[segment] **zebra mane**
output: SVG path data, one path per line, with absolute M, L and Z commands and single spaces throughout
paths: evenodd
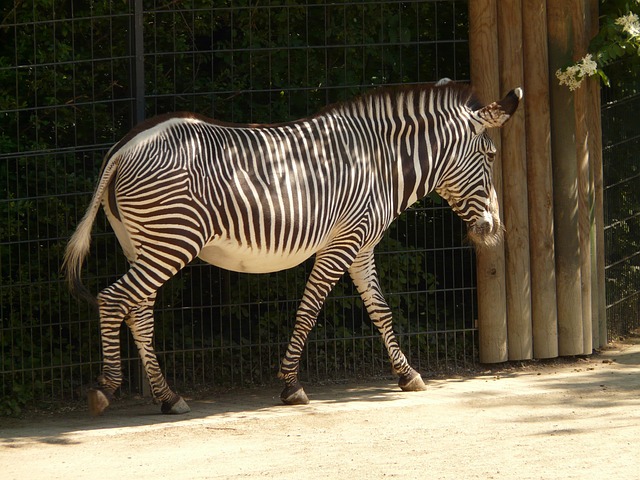
M 397 103 L 411 101 L 416 102 L 416 107 L 421 99 L 428 99 L 431 94 L 437 95 L 448 94 L 455 102 L 472 110 L 477 110 L 483 107 L 482 102 L 478 99 L 473 90 L 469 85 L 460 83 L 448 83 L 443 85 L 427 84 L 414 84 L 382 87 L 366 92 L 359 96 L 352 99 L 336 103 L 329 105 L 312 117 L 320 116 L 338 112 L 358 110 L 364 108 L 374 100 L 381 98 L 385 99 L 391 97 L 392 103 Z

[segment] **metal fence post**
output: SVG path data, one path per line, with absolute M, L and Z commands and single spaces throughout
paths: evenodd
M 135 104 L 134 115 L 134 124 L 142 122 L 145 118 L 145 80 L 144 57 L 144 27 L 143 23 L 144 17 L 143 0 L 135 0 L 134 9 L 134 25 L 133 32 L 134 54 L 134 99 Z

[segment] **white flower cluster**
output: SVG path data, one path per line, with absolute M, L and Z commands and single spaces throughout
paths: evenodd
M 616 24 L 622 27 L 622 30 L 627 33 L 631 36 L 636 36 L 640 35 L 640 20 L 637 14 L 631 12 L 631 13 L 620 17 L 615 20 Z
M 602 70 L 605 66 L 621 57 L 629 56 L 636 53 L 640 54 L 640 0 L 628 0 L 626 4 L 627 15 L 606 14 L 604 23 L 608 25 L 613 21 L 618 31 L 614 31 L 612 36 L 610 29 L 604 29 L 595 37 L 599 39 L 600 50 L 594 53 L 599 63 L 594 60 L 591 54 L 585 56 L 582 60 L 571 66 L 557 71 L 556 76 L 561 85 L 566 85 L 572 91 L 576 90 L 581 85 L 583 78 L 599 73 L 602 77 L 603 82 L 608 85 L 608 79 Z M 628 36 L 620 35 L 620 31 Z
M 576 90 L 581 84 L 583 79 L 596 73 L 597 69 L 597 63 L 592 58 L 592 54 L 587 54 L 585 57 L 575 64 L 569 67 L 564 70 L 560 69 L 556 72 L 556 77 L 558 78 L 560 85 L 567 85 L 571 91 Z

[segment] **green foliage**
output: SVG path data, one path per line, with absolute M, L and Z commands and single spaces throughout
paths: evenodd
M 601 0 L 600 7 L 599 31 L 590 43 L 587 56 L 574 64 L 555 73 L 559 81 L 573 90 L 579 87 L 583 79 L 592 75 L 598 75 L 605 85 L 610 86 L 609 76 L 604 72 L 623 59 L 626 66 L 625 73 L 637 76 L 640 72 L 640 2 L 633 0 Z
M 28 386 L 17 384 L 13 386 L 11 395 L 1 398 L 0 399 L 0 417 L 5 416 L 17 416 L 21 413 L 23 408 L 33 400 L 33 389 Z
M 53 0 L 42 0 L 37 2 L 5 2 L 0 9 L 0 115 L 2 123 L 0 138 L 0 311 L 0 389 L 3 399 L 0 408 L 3 414 L 17 414 L 26 403 L 45 395 L 78 394 L 80 386 L 97 373 L 99 342 L 95 313 L 71 298 L 58 273 L 65 244 L 88 202 L 101 161 L 103 149 L 129 128 L 129 101 L 119 102 L 123 89 L 114 78 L 118 60 L 101 60 L 96 46 L 111 27 L 119 23 L 119 19 L 107 20 L 113 12 L 111 2 L 93 2 L 85 7 L 65 5 Z M 92 262 L 85 274 L 90 289 L 96 292 L 123 267 L 123 259 L 116 249 L 116 241 L 102 221 L 97 227 L 92 254 L 100 258 L 101 262 Z M 125 36 L 113 41 L 105 57 L 125 56 L 129 45 Z M 73 22 L 64 19 L 73 16 Z
M 450 2 L 377 3 L 299 5 L 288 2 L 266 8 L 251 1 L 233 2 L 233 9 L 199 10 L 190 15 L 176 13 L 167 5 L 166 11 L 161 4 L 148 16 L 154 26 L 145 37 L 145 51 L 158 53 L 147 57 L 145 64 L 147 75 L 147 112 L 155 113 L 171 110 L 194 110 L 225 120 L 239 122 L 278 122 L 308 115 L 330 103 L 352 97 L 361 92 L 364 86 L 432 80 L 442 76 L 457 77 L 468 75 L 466 51 L 455 65 L 456 44 L 431 44 L 438 33 L 445 38 L 466 37 L 466 6 L 457 8 Z M 159 52 L 176 52 L 170 62 Z M 169 90 L 176 93 L 171 96 L 160 96 Z
M 621 0 L 601 0 L 600 15 L 600 26 L 598 34 L 591 41 L 589 50 L 593 52 L 600 67 L 603 68 L 623 58 L 637 58 L 640 54 L 640 24 L 638 18 L 640 11 L 640 5 L 637 1 Z M 605 75 L 604 80 L 607 85 L 609 81 Z

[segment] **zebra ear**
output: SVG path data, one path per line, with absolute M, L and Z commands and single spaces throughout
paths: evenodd
M 475 111 L 474 115 L 484 128 L 502 127 L 506 123 L 516 110 L 523 96 L 523 92 L 521 88 L 516 88 L 510 92 L 501 100 L 490 104 Z
M 443 77 L 435 83 L 435 86 L 438 87 L 443 86 L 449 84 L 451 84 L 455 83 L 451 79 L 447 77 Z

